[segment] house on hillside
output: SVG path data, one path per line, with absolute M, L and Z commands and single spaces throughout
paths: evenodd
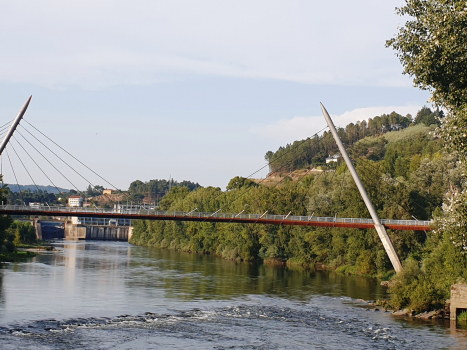
M 71 207 L 82 207 L 83 205 L 83 199 L 81 196 L 75 195 L 73 195 L 68 198 L 68 206 Z
M 402 125 L 400 124 L 391 124 L 390 126 L 390 130 L 392 131 L 396 131 L 402 129 Z
M 342 156 L 341 155 L 340 153 L 337 153 L 335 154 L 331 156 L 331 155 L 327 158 L 326 159 L 326 164 L 332 163 L 335 162 L 337 163 L 338 159 Z
M 112 195 L 115 190 L 111 189 L 105 189 L 103 192 L 104 195 Z

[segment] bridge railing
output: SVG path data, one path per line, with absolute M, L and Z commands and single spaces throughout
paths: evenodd
M 310 216 L 269 215 L 254 214 L 232 213 L 185 212 L 181 211 L 167 211 L 153 210 L 145 208 L 119 209 L 93 208 L 72 207 L 52 206 L 36 206 L 34 207 L 22 205 L 0 205 L 0 215 L 2 211 L 14 211 L 19 213 L 23 211 L 39 211 L 45 213 L 67 213 L 71 216 L 80 216 L 80 214 L 92 213 L 109 214 L 149 215 L 153 216 L 181 218 L 185 217 L 202 218 L 245 219 L 249 220 L 274 221 L 280 222 L 287 221 L 320 222 L 359 224 L 374 224 L 373 219 L 355 218 L 320 217 Z M 381 224 L 388 224 L 406 226 L 422 226 L 427 227 L 433 222 L 429 221 L 407 220 L 400 220 L 382 219 Z

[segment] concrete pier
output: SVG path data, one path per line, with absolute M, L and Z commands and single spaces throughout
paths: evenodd
M 451 286 L 451 297 L 449 301 L 450 305 L 450 317 L 451 321 L 455 321 L 460 313 L 467 310 L 467 284 L 455 284 Z

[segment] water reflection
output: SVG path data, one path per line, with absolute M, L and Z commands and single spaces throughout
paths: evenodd
M 175 307 L 187 302 L 196 303 L 205 300 L 225 300 L 252 295 L 267 295 L 299 300 L 308 300 L 315 295 L 345 296 L 369 299 L 384 297 L 385 291 L 376 281 L 366 278 L 345 276 L 327 272 L 228 261 L 211 256 L 184 253 L 159 249 L 133 246 L 126 243 L 110 242 L 64 242 L 56 245 L 59 251 L 39 254 L 29 262 L 10 264 L 3 271 L 3 289 L 0 295 L 3 301 L 0 308 L 0 323 L 12 320 L 75 317 L 81 315 L 96 316 L 143 312 L 155 307 Z
M 0 272 L 0 325 L 22 323 L 30 325 L 32 320 L 37 320 L 37 332 L 43 332 L 51 318 L 62 320 L 81 317 L 89 323 L 94 323 L 93 317 L 100 317 L 102 322 L 107 322 L 107 318 L 124 314 L 135 315 L 153 312 L 166 315 L 161 319 L 170 319 L 174 309 L 180 313 L 178 321 L 182 323 L 177 334 L 185 335 L 185 322 L 191 324 L 193 334 L 198 334 L 200 327 L 205 327 L 211 338 L 211 328 L 219 333 L 219 322 L 224 322 L 226 338 L 233 336 L 230 332 L 230 327 L 242 327 L 250 321 L 250 333 L 256 336 L 259 322 L 264 322 L 266 338 L 273 338 L 285 327 L 288 333 L 304 326 L 302 334 L 310 337 L 317 328 L 323 331 L 315 339 L 321 340 L 322 335 L 366 341 L 362 329 L 373 337 L 377 329 L 397 327 L 394 336 L 409 340 L 415 333 L 419 339 L 444 337 L 449 331 L 433 322 L 432 326 L 415 319 L 410 322 L 394 319 L 386 314 L 370 312 L 344 304 L 336 296 L 371 299 L 387 297 L 385 289 L 376 280 L 355 276 L 345 276 L 331 272 L 313 271 L 296 267 L 292 268 L 249 263 L 238 263 L 213 257 L 130 245 L 126 243 L 110 242 L 65 242 L 57 244 L 58 252 L 43 252 L 27 262 L 6 265 Z M 231 316 L 238 306 L 246 310 L 240 323 Z M 462 343 L 466 340 L 465 331 L 459 330 L 451 335 Z M 197 313 L 200 309 L 215 320 L 207 324 Z M 352 334 L 340 318 L 347 319 L 346 324 L 351 325 L 361 322 Z M 323 320 L 337 328 L 328 330 L 327 326 L 319 326 Z M 114 329 L 112 324 L 112 331 L 105 336 L 113 342 Z M 262 318 L 267 310 L 273 318 Z M 126 337 L 126 328 L 122 328 L 121 336 Z M 167 327 L 172 331 L 173 325 L 170 320 Z M 140 316 L 145 329 L 145 316 Z M 155 336 L 158 340 L 165 331 Z M 13 347 L 16 340 L 9 339 Z M 126 318 L 121 323 L 126 327 Z M 0 344 L 2 335 L 0 326 Z M 283 338 L 279 337 L 272 344 Z
M 3 290 L 3 273 L 0 269 L 0 309 L 3 308 L 3 304 L 5 303 L 5 294 Z
M 309 298 L 310 294 L 340 296 L 344 295 L 355 298 L 382 298 L 386 296 L 385 290 L 375 280 L 356 276 L 344 276 L 332 272 L 312 271 L 298 267 L 292 268 L 250 263 L 238 263 L 231 261 L 227 261 L 214 257 L 156 249 L 134 249 L 131 264 L 134 277 L 126 282 L 130 287 L 147 289 L 163 287 L 166 292 L 166 297 L 185 300 L 230 298 L 240 295 L 251 294 L 274 295 L 290 298 Z

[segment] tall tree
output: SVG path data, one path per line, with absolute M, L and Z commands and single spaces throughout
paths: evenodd
M 466 53 L 467 43 L 467 0 L 406 0 L 406 5 L 396 9 L 396 13 L 402 16 L 410 16 L 411 18 L 399 31 L 395 37 L 387 41 L 386 45 L 396 50 L 398 56 L 404 68 L 404 73 L 413 77 L 415 86 L 432 92 L 432 98 L 434 102 L 449 108 L 459 107 L 467 102 L 467 57 Z

